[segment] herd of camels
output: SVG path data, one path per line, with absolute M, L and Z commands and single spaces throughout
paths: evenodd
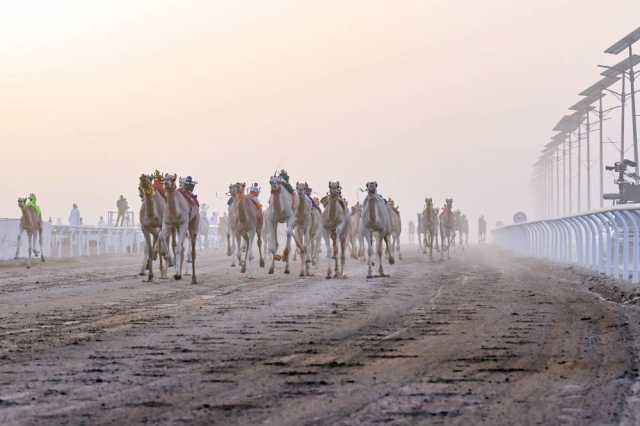
M 377 193 L 378 185 L 375 181 L 366 182 L 364 200 L 349 208 L 338 181 L 329 182 L 327 195 L 320 199 L 311 197 L 311 190 L 306 182 L 297 182 L 295 188 L 290 185 L 286 171 L 269 179 L 270 190 L 269 203 L 264 213 L 257 197 L 248 194 L 244 183 L 230 184 L 227 218 L 221 224 L 222 231 L 226 236 L 226 254 L 233 257 L 232 266 L 238 262 L 242 273 L 246 273 L 248 262 L 253 261 L 254 243 L 257 247 L 260 267 L 265 267 L 265 252 L 270 256 L 269 274 L 274 274 L 276 261 L 284 261 L 284 273 L 290 274 L 290 259 L 300 257 L 300 276 L 311 276 L 311 268 L 319 262 L 323 241 L 328 262 L 326 278 L 345 278 L 344 268 L 347 248 L 351 250 L 351 257 L 367 261 L 367 278 L 374 278 L 374 249 L 377 256 L 377 276 L 385 276 L 383 259 L 392 265 L 397 257 L 401 261 L 400 238 L 402 226 L 399 210 L 392 200 L 387 200 Z M 138 188 L 142 203 L 139 216 L 140 224 L 145 241 L 145 255 L 139 275 L 146 275 L 149 282 L 154 281 L 153 262 L 158 260 L 161 278 L 167 278 L 167 268 L 175 266 L 174 279 L 181 280 L 185 255 L 191 264 L 191 283 L 196 283 L 196 249 L 200 223 L 199 204 L 191 189 L 174 175 L 157 173 L 140 175 Z M 424 210 L 419 214 L 417 231 L 421 249 L 432 258 L 434 248 L 449 259 L 451 249 L 455 249 L 458 234 L 458 245 L 463 247 L 468 244 L 468 223 L 465 216 L 453 211 L 453 199 L 448 199 L 441 211 L 433 207 L 432 199 L 428 198 Z M 20 235 L 25 231 L 29 239 L 29 258 L 27 266 L 31 267 L 31 254 L 39 255 L 35 247 L 36 239 L 40 242 L 40 254 L 42 261 L 42 218 L 21 198 L 18 203 L 22 212 Z M 284 250 L 279 255 L 279 223 L 284 226 Z M 189 241 L 188 252 L 184 247 L 185 240 Z

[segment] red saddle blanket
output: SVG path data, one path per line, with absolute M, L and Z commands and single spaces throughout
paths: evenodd
M 196 195 L 189 191 L 183 188 L 178 189 L 178 190 L 187 200 L 191 206 L 192 207 L 199 207 L 199 202 Z

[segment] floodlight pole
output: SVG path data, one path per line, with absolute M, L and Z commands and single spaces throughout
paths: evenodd
M 624 161 L 625 149 L 625 107 L 626 95 L 625 90 L 626 72 L 622 72 L 622 80 L 621 103 L 621 130 L 620 153 L 620 161 L 622 162 Z
M 581 123 L 579 119 L 578 126 L 578 141 L 577 148 L 578 150 L 577 165 L 577 213 L 581 213 Z
M 629 59 L 629 69 L 630 89 L 631 93 L 632 125 L 633 136 L 634 150 L 634 161 L 636 162 L 635 171 L 636 175 L 640 174 L 639 170 L 638 145 L 637 134 L 636 113 L 635 92 L 635 88 L 633 62 L 633 57 L 632 46 L 631 43 L 628 47 Z M 637 184 L 637 177 L 636 179 L 635 179 Z
M 555 190 L 556 196 L 556 214 L 558 217 L 561 215 L 560 202 L 560 154 L 558 149 L 556 148 L 555 152 L 556 162 L 556 192 Z
M 586 158 L 587 162 L 586 166 L 587 172 L 587 211 L 591 211 L 591 175 L 590 152 L 590 120 L 589 115 L 591 111 L 587 110 L 586 115 L 586 136 L 587 134 L 586 143 Z
M 572 144 L 572 138 L 571 136 L 572 132 L 568 132 L 568 161 L 569 166 L 568 171 L 568 196 L 569 214 L 571 214 L 573 210 L 572 201 Z
M 599 158 L 600 162 L 599 166 L 600 180 L 600 190 L 599 205 L 602 209 L 604 205 L 604 198 L 603 200 L 604 190 L 604 175 L 603 142 L 603 94 L 601 90 L 599 98 L 599 109 L 598 113 L 599 119 Z
M 563 215 L 567 215 L 567 206 L 566 177 L 567 179 L 566 170 L 566 135 L 562 145 L 562 170 L 563 174 L 562 185 L 562 190 L 563 196 L 562 194 L 563 206 Z

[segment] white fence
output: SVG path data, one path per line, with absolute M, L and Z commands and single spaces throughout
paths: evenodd
M 144 252 L 144 238 L 139 227 L 108 227 L 53 225 L 46 222 L 43 225 L 43 249 L 45 257 L 66 257 L 116 255 L 135 255 Z M 15 258 L 19 226 L 19 219 L 0 219 L 0 260 L 6 260 Z M 210 227 L 207 240 L 200 235 L 199 243 L 200 249 L 204 249 L 221 247 L 222 242 L 218 236 L 217 227 Z M 27 254 L 27 241 L 26 234 L 23 234 L 20 251 L 20 256 L 24 258 Z
M 494 240 L 500 245 L 522 255 L 544 258 L 567 263 L 574 263 L 619 279 L 628 280 L 636 283 L 640 282 L 640 207 L 634 206 L 607 209 L 585 214 L 506 226 L 493 231 Z

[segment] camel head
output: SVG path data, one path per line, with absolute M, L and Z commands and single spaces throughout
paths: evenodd
M 152 178 L 154 176 L 143 174 L 142 173 L 139 179 L 139 187 L 143 194 L 148 196 L 152 195 L 154 191 Z
M 300 197 L 303 197 L 306 193 L 308 186 L 309 185 L 305 182 L 296 182 L 296 191 Z
M 177 174 L 173 174 L 173 175 L 167 173 L 164 177 L 164 183 L 165 191 L 172 192 L 174 192 L 177 188 L 176 184 L 177 178 Z
M 246 183 L 244 182 L 238 182 L 235 184 L 236 190 L 236 195 L 244 195 L 246 190 Z
M 341 188 L 339 180 L 334 182 L 330 181 L 329 184 L 329 194 L 332 196 L 340 196 L 341 194 Z
M 281 182 L 281 179 L 277 176 L 275 175 L 271 177 L 269 181 L 271 188 L 271 192 L 274 193 L 279 191 L 279 186 Z
M 451 212 L 453 204 L 453 200 L 452 198 L 448 198 L 444 201 L 446 201 L 446 206 Z
M 366 185 L 366 189 L 369 194 L 376 194 L 378 185 L 377 182 L 373 181 L 374 182 L 367 182 Z
M 432 198 L 426 198 L 425 201 L 427 208 L 432 207 L 433 207 L 433 202 Z
M 18 198 L 18 205 L 20 209 L 25 209 L 27 200 L 28 199 L 20 197 L 22 198 Z

